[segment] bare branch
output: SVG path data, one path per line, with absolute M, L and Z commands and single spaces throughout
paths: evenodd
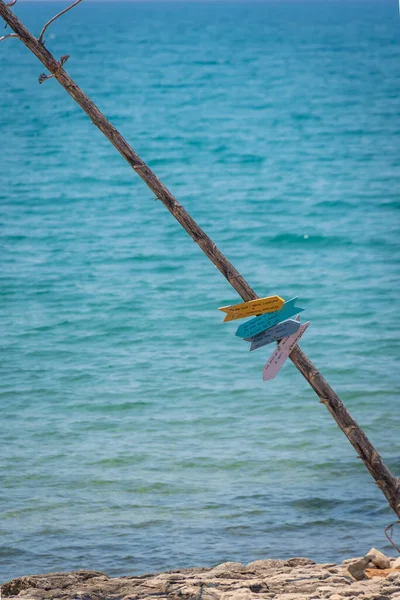
M 385 535 L 394 548 L 400 553 L 400 549 L 394 542 L 392 538 L 393 538 L 393 529 L 396 524 L 400 524 L 400 521 L 396 521 L 396 522 L 391 524 L 387 527 L 386 527 L 384 531 Z
M 0 38 L 0 42 L 4 40 L 4 39 L 11 38 L 20 38 L 18 37 L 20 36 L 15 33 L 12 33 L 5 35 L 1 37 Z
M 73 4 L 68 7 L 57 14 L 45 24 L 39 36 L 38 41 L 43 44 L 44 44 L 43 39 L 44 34 L 47 28 L 58 18 L 70 10 L 82 1 L 83 0 L 76 0 Z
M 17 0 L 12 0 L 5 5 L 9 8 L 10 8 L 16 4 Z M 6 29 L 7 27 L 7 23 L 6 23 L 4 28 Z M 3 39 L 5 38 L 0 38 Z
M 69 55 L 65 55 L 60 58 L 58 69 L 53 73 L 54 74 L 48 75 L 44 73 L 40 74 L 39 78 L 38 79 L 39 84 L 41 84 L 46 80 L 54 77 L 59 75 L 63 66 L 70 56 Z

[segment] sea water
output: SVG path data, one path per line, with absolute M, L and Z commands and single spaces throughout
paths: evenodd
M 274 346 L 249 353 L 247 343 L 234 336 L 238 322 L 223 324 L 218 307 L 241 301 L 235 291 L 56 81 L 36 82 L 45 67 L 18 41 L 10 38 L 0 45 L 1 208 L 0 227 L 0 401 L 1 405 L 0 579 L 5 580 L 30 573 L 87 568 L 116 575 L 236 561 L 305 555 L 319 561 L 336 561 L 366 553 L 372 544 L 390 553 L 383 529 L 396 518 L 367 470 L 318 398 L 289 360 L 274 381 L 262 382 L 262 369 Z M 190 3 L 82 3 L 51 26 L 45 34 L 46 45 L 57 58 L 70 54 L 66 69 L 181 202 L 260 295 L 298 296 L 303 318 L 312 322 L 300 344 L 363 428 L 395 475 L 400 475 L 398 336 L 400 141 L 400 21 L 396 2 L 347 2 Z M 21 2 L 12 8 L 34 34 L 65 4 Z

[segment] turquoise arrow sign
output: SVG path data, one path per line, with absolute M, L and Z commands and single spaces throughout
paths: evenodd
M 251 344 L 250 351 L 256 350 L 261 347 L 291 335 L 297 332 L 300 327 L 300 322 L 296 320 L 289 319 L 270 328 L 254 337 Z
M 278 311 L 263 314 L 248 321 L 239 326 L 236 332 L 236 336 L 249 340 L 263 331 L 303 311 L 303 308 L 295 307 L 297 296 L 283 304 L 282 308 Z

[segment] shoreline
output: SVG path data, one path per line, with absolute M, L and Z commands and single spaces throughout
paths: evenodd
M 245 565 L 237 562 L 227 562 L 211 568 L 201 567 L 180 569 L 172 571 L 137 576 L 109 577 L 104 573 L 88 570 L 27 576 L 14 579 L 1 585 L 1 598 L 17 598 L 27 600 L 140 600 L 148 599 L 167 600 L 301 600 L 327 599 L 332 600 L 350 600 L 354 598 L 361 600 L 400 600 L 400 572 L 399 559 L 384 557 L 389 568 L 378 568 L 376 564 L 369 561 L 370 553 L 366 557 L 347 559 L 342 564 L 330 563 L 318 564 L 310 559 L 298 557 L 287 560 L 256 560 Z

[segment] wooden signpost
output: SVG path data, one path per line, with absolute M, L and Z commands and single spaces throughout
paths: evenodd
M 228 314 L 223 321 L 230 321 L 236 319 L 243 318 L 255 313 L 264 313 L 246 322 L 240 326 L 236 332 L 236 336 L 242 337 L 247 341 L 251 341 L 250 351 L 258 349 L 275 341 L 281 341 L 277 350 L 280 361 L 284 362 L 306 329 L 308 325 L 302 327 L 302 331 L 301 335 L 297 335 L 300 325 L 299 315 L 295 320 L 288 318 L 290 317 L 304 310 L 305 309 L 295 307 L 297 297 L 285 302 L 278 296 L 274 296 L 247 302 L 236 305 L 218 308 Z M 281 306 L 278 310 L 270 311 L 271 307 L 277 305 Z M 275 376 L 280 367 L 278 367 L 273 376 Z M 285 356 L 285 351 L 290 348 L 290 349 Z
M 270 296 L 230 306 L 221 307 L 217 310 L 227 313 L 224 322 L 230 321 L 250 316 L 278 311 L 279 311 L 284 304 L 285 301 L 279 296 Z
M 284 303 L 284 304 L 280 310 L 270 313 L 266 313 L 256 317 L 240 325 L 236 332 L 236 336 L 249 340 L 266 329 L 290 318 L 303 311 L 305 309 L 295 306 L 298 297 L 296 297 Z
M 263 368 L 263 380 L 266 381 L 274 378 L 277 374 L 304 333 L 311 322 L 305 322 L 307 323 L 301 324 L 297 332 L 286 338 L 280 341 L 277 347 Z
M 39 83 L 43 82 L 50 78 L 54 78 L 76 102 L 146 184 L 154 194 L 156 199 L 160 200 L 218 269 L 237 292 L 244 302 L 251 302 L 258 299 L 257 294 L 227 258 L 223 254 L 155 174 L 137 154 L 121 134 L 106 118 L 94 103 L 71 78 L 64 68 L 68 55 L 61 57 L 59 61 L 47 50 L 43 37 L 46 30 L 56 19 L 82 0 L 77 0 L 69 7 L 59 13 L 44 25 L 38 38 L 32 35 L 24 25 L 14 14 L 10 8 L 17 0 L 11 0 L 7 3 L 0 0 L 0 15 L 13 32 L 0 37 L 0 41 L 10 38 L 19 39 L 42 63 L 51 74 L 40 74 Z M 385 464 L 377 451 L 358 424 L 351 416 L 335 392 L 312 362 L 296 344 L 290 354 L 290 359 L 302 374 L 328 410 L 352 445 L 385 496 L 394 512 L 400 517 L 400 484 Z M 281 299 L 281 305 L 270 308 L 270 312 L 279 310 L 285 302 Z M 247 316 L 261 314 L 263 311 L 249 313 Z M 98 10 L 93 4 L 92 12 Z

